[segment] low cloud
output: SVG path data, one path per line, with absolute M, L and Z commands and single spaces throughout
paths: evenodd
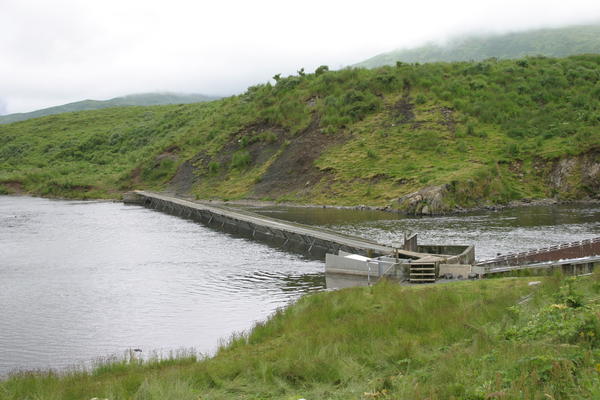
M 600 17 L 600 2 L 587 0 L 556 1 L 552 0 L 491 0 L 487 1 L 473 0 L 403 2 L 375 0 L 369 2 L 306 0 L 302 2 L 283 2 L 279 0 L 199 2 L 179 0 L 91 0 L 83 2 L 72 0 L 1 0 L 0 5 L 0 92 L 8 106 L 8 112 L 22 112 L 88 98 L 105 99 L 129 93 L 164 91 L 226 95 L 242 92 L 248 86 L 267 81 L 275 74 L 291 75 L 303 66 L 308 72 L 322 64 L 335 68 L 356 63 L 379 53 L 467 33 L 494 33 L 598 21 Z

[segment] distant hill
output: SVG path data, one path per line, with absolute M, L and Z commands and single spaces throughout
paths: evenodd
M 563 57 L 580 54 L 600 54 L 600 24 L 550 29 L 544 29 L 499 35 L 477 36 L 470 36 L 455 38 L 444 45 L 440 45 L 431 43 L 421 47 L 410 49 L 401 49 L 378 55 L 355 65 L 357 67 L 373 68 L 385 65 L 393 65 L 398 61 L 410 63 L 446 62 L 459 61 L 477 61 L 495 57 L 501 59 L 511 59 L 534 56 Z
M 93 110 L 106 108 L 128 106 L 145 106 L 175 104 L 185 104 L 209 101 L 220 98 L 219 97 L 196 94 L 160 93 L 144 93 L 124 96 L 102 101 L 94 100 L 85 100 L 47 108 L 26 113 L 17 113 L 0 116 L 0 124 L 5 124 L 44 116 L 70 112 Z
M 580 55 L 567 58 L 531 57 L 520 60 L 491 60 L 471 62 L 407 64 L 370 69 L 354 68 L 331 71 L 321 67 L 314 73 L 278 78 L 277 82 L 253 86 L 243 94 L 205 103 L 143 107 L 121 107 L 55 115 L 0 126 L 0 193 L 28 193 L 46 196 L 88 198 L 118 197 L 121 192 L 133 189 L 167 190 L 202 199 L 250 199 L 316 204 L 380 206 L 416 214 L 432 214 L 527 199 L 581 199 L 592 197 L 600 199 L 600 55 Z

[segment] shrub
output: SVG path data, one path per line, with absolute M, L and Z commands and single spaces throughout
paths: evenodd
M 248 166 L 251 162 L 251 156 L 249 152 L 245 150 L 241 150 L 233 154 L 231 164 L 231 168 L 234 169 L 242 169 Z
M 519 139 L 524 137 L 524 134 L 523 130 L 516 128 L 511 128 L 507 133 L 508 136 L 515 139 Z
M 466 134 L 469 136 L 475 136 L 475 128 L 473 123 L 469 122 L 467 125 L 466 130 Z
M 515 157 L 519 155 L 520 151 L 518 145 L 515 143 L 511 143 L 507 145 L 505 149 L 505 154 L 510 157 Z
M 330 95 L 325 98 L 324 103 L 324 115 L 322 116 L 321 123 L 324 129 L 324 132 L 329 133 L 333 132 L 337 129 L 342 128 L 353 122 L 361 120 L 368 114 L 376 111 L 380 106 L 381 100 L 376 96 L 369 92 L 357 90 L 349 90 L 342 96 Z
M 214 161 L 210 161 L 208 165 L 208 170 L 210 174 L 214 174 L 218 172 L 220 166 L 218 162 Z
M 163 181 L 174 173 L 176 165 L 174 160 L 170 158 L 163 158 L 159 163 L 153 164 L 148 164 L 142 172 L 142 177 L 147 181 L 153 182 L 158 182 Z
M 250 138 L 247 136 L 243 136 L 238 142 L 241 148 L 245 148 L 250 142 Z
M 369 93 L 354 90 L 347 92 L 344 96 L 343 101 L 346 106 L 344 110 L 346 114 L 350 116 L 354 122 L 363 118 L 367 114 L 374 111 L 378 108 L 379 103 L 375 96 Z
M 280 78 L 277 82 L 277 84 L 276 89 L 279 91 L 284 90 L 282 91 L 289 90 L 290 90 L 299 85 L 301 81 L 301 77 L 291 76 L 290 76 L 286 78 Z
M 259 135 L 259 140 L 263 142 L 269 143 L 273 143 L 277 141 L 277 134 L 271 131 L 267 131 L 262 133 Z
M 366 152 L 367 157 L 371 159 L 376 159 L 378 158 L 378 154 L 372 149 L 368 148 Z
M 517 60 L 516 64 L 520 67 L 525 68 L 526 68 L 530 65 L 529 64 L 527 60 Z
M 318 76 L 323 74 L 329 71 L 329 67 L 326 65 L 320 65 L 315 71 L 315 75 Z
M 379 73 L 369 82 L 369 86 L 373 89 L 380 91 L 388 92 L 398 87 L 399 81 L 395 73 L 391 70 L 384 70 Z
M 583 306 L 583 295 L 579 292 L 573 288 L 574 281 L 573 277 L 566 280 L 565 284 L 560 287 L 558 292 L 555 296 L 555 300 L 560 303 L 564 304 L 572 308 L 577 308 Z

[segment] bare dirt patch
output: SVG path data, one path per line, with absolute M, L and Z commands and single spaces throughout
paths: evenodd
M 244 129 L 234 136 L 233 140 L 224 146 L 217 159 L 220 165 L 229 166 L 234 153 L 238 151 L 247 151 L 250 155 L 251 161 L 249 166 L 260 165 L 269 160 L 275 152 L 277 152 L 287 138 L 288 132 L 281 127 L 267 124 L 255 124 Z M 260 137 L 268 133 L 274 135 L 269 138 Z
M 395 120 L 399 123 L 408 123 L 415 120 L 415 116 L 414 111 L 414 105 L 410 101 L 409 95 L 405 94 L 396 102 L 392 108 L 392 114 Z
M 194 166 L 191 160 L 187 160 L 179 166 L 177 171 L 175 175 L 172 179 L 169 185 L 171 191 L 175 192 L 175 194 L 180 195 L 188 194 L 191 190 L 196 179 L 195 171 L 197 171 L 197 167 Z
M 141 182 L 141 171 L 142 171 L 141 167 L 135 167 L 131 172 L 130 179 L 132 187 L 140 186 Z
M 332 175 L 332 171 L 322 171 L 313 164 L 329 146 L 342 144 L 350 138 L 347 134 L 328 135 L 321 133 L 318 116 L 315 116 L 308 127 L 294 136 L 281 127 L 265 124 L 250 125 L 231 137 L 219 152 L 214 155 L 200 153 L 191 159 L 182 163 L 170 184 L 170 190 L 182 195 L 189 194 L 196 183 L 203 179 L 226 179 L 231 170 L 233 155 L 237 152 L 247 152 L 250 157 L 249 164 L 244 168 L 251 168 L 262 165 L 278 155 L 255 184 L 248 198 L 257 199 L 268 197 L 275 198 L 292 193 L 308 192 L 324 177 Z M 210 171 L 209 166 L 214 163 L 218 167 Z
M 456 128 L 456 122 L 454 118 L 454 112 L 455 111 L 450 108 L 446 107 L 440 107 L 440 112 L 443 118 L 442 125 L 446 126 L 448 130 L 454 134 L 455 134 Z
M 286 139 L 287 133 L 283 128 L 267 124 L 254 124 L 246 127 L 234 135 L 230 139 L 217 154 L 212 156 L 205 152 L 198 153 L 193 158 L 182 163 L 170 183 L 170 190 L 180 195 L 185 195 L 190 193 L 193 187 L 200 179 L 207 178 L 211 174 L 216 174 L 210 178 L 221 178 L 225 179 L 230 170 L 233 156 L 237 151 L 247 151 L 251 157 L 247 168 L 265 163 L 280 149 Z M 209 171 L 209 166 L 213 162 L 217 167 L 215 171 Z
M 25 192 L 23 185 L 20 181 L 12 180 L 14 181 L 6 181 L 0 182 L 0 186 L 1 185 L 7 188 L 10 193 L 17 194 L 24 194 Z
M 324 177 L 331 174 L 331 172 L 320 170 L 313 164 L 327 148 L 343 143 L 348 140 L 349 136 L 344 134 L 328 135 L 321 133 L 318 118 L 314 117 L 310 125 L 292 139 L 282 153 L 269 167 L 262 177 L 261 181 L 254 186 L 252 196 L 258 198 L 267 196 L 274 198 L 294 192 L 307 192 Z

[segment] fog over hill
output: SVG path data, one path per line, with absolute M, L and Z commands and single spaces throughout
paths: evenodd
M 595 54 L 600 53 L 600 23 L 592 25 L 582 25 L 557 28 L 532 30 L 495 35 L 476 35 L 455 37 L 443 44 L 432 42 L 423 46 L 409 49 L 401 49 L 377 55 L 355 65 L 359 67 L 373 68 L 385 65 L 394 65 L 397 61 L 413 63 L 465 61 L 476 61 L 490 58 L 509 59 L 521 58 L 527 56 L 534 56 L 563 57 L 573 55 L 591 53 Z

